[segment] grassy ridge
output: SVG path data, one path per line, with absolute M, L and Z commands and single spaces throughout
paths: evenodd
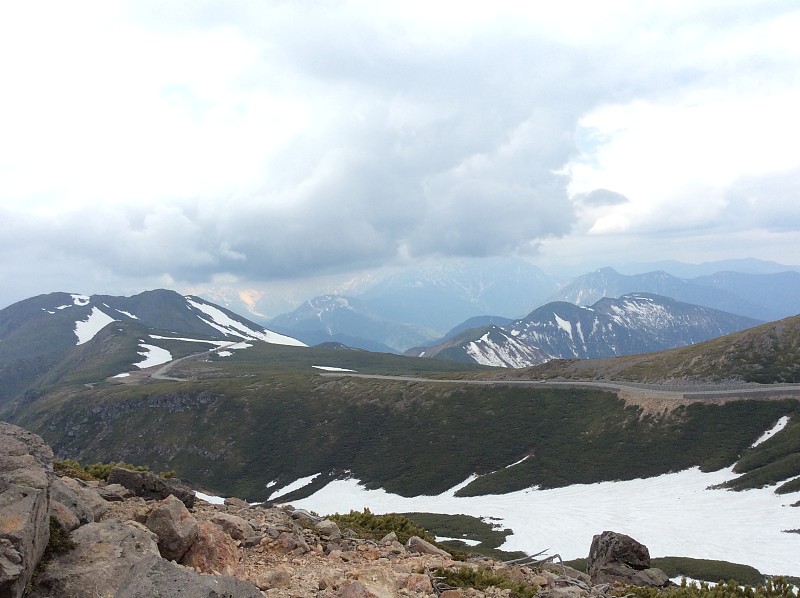
M 738 380 L 760 383 L 800 383 L 800 315 L 788 318 L 687 347 L 641 355 L 633 355 L 607 359 L 577 360 L 557 360 L 516 372 L 518 377 L 551 378 L 611 379 L 644 382 L 655 382 L 667 380 Z
M 60 457 L 72 457 L 84 462 L 118 460 L 145 464 L 157 471 L 170 470 L 219 492 L 262 501 L 270 494 L 265 485 L 274 480 L 279 486 L 308 475 L 323 473 L 305 493 L 348 471 L 368 485 L 407 496 L 440 493 L 476 473 L 484 475 L 463 490 L 461 494 L 500 493 L 537 485 L 544 487 L 651 476 L 698 465 L 707 471 L 732 464 L 778 417 L 797 413 L 798 401 L 740 401 L 719 405 L 693 405 L 677 409 L 667 418 L 644 417 L 609 392 L 571 389 L 472 386 L 458 383 L 429 383 L 321 376 L 311 365 L 344 367 L 377 374 L 433 375 L 441 377 L 470 376 L 481 369 L 461 364 L 447 364 L 451 371 L 434 373 L 444 362 L 353 351 L 264 346 L 236 352 L 233 357 L 183 362 L 169 374 L 193 378 L 186 382 L 157 381 L 141 385 L 104 384 L 63 388 L 30 402 L 14 418 L 16 422 L 43 435 Z M 504 467 L 527 456 L 531 457 L 514 467 Z

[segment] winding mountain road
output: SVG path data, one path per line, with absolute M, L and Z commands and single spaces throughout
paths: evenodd
M 499 380 L 437 379 L 408 376 L 375 375 L 341 372 L 329 372 L 319 374 L 324 377 L 349 377 L 418 383 L 466 384 L 488 386 L 524 386 L 540 388 L 584 388 L 606 390 L 619 393 L 621 398 L 634 400 L 638 399 L 685 400 L 732 400 L 754 398 L 791 398 L 800 397 L 800 384 L 750 385 L 716 390 L 710 389 L 705 384 L 703 389 L 693 388 L 691 383 L 687 383 L 681 388 L 665 389 L 659 385 L 635 384 L 622 381 L 603 382 L 599 381 Z

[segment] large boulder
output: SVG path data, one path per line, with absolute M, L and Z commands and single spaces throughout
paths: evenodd
M 408 552 L 424 554 L 438 555 L 444 557 L 451 557 L 450 554 L 427 541 L 417 536 L 412 536 L 406 543 L 405 547 Z
M 153 556 L 142 560 L 133 567 L 123 581 L 119 591 L 115 594 L 115 598 L 151 598 L 155 597 L 218 598 L 264 598 L 257 587 L 245 581 L 229 576 L 203 575 L 184 567 Z
M 182 501 L 171 495 L 155 505 L 148 514 L 145 523 L 146 527 L 158 536 L 158 544 L 161 555 L 165 559 L 178 561 L 183 557 L 198 535 L 198 522 L 190 513 Z
M 154 556 L 160 558 L 155 534 L 136 522 L 124 522 L 119 519 L 113 518 L 98 523 L 94 522 L 80 527 L 69 535 L 75 546 L 72 550 L 49 561 L 45 567 L 38 572 L 35 585 L 28 597 L 33 598 L 55 597 L 64 598 L 84 598 L 88 596 L 113 596 L 132 567 L 145 557 Z
M 241 517 L 225 513 L 220 513 L 212 516 L 212 522 L 220 527 L 235 540 L 243 540 L 256 534 L 251 524 Z
M 617 582 L 630 585 L 641 586 L 664 587 L 670 585 L 669 579 L 665 573 L 659 569 L 651 567 L 651 561 L 649 551 L 646 546 L 626 535 L 610 531 L 606 531 L 593 537 L 587 562 L 587 568 L 592 584 L 613 583 Z
M 22 595 L 49 541 L 49 488 L 54 475 L 52 471 L 52 451 L 39 436 L 11 424 L 0 422 L 0 596 L 18 598 Z
M 200 520 L 198 524 L 198 536 L 181 560 L 181 564 L 192 567 L 203 573 L 212 573 L 226 575 L 236 575 L 240 558 L 239 550 L 231 537 L 219 527 L 208 521 Z
M 136 495 L 148 499 L 160 500 L 166 498 L 171 494 L 181 500 L 189 509 L 193 508 L 195 501 L 195 492 L 176 479 L 162 478 L 151 472 L 143 471 L 133 471 L 122 468 L 112 468 L 108 478 L 108 484 L 119 484 L 130 490 Z

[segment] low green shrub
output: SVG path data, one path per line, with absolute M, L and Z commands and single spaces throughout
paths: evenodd
M 363 512 L 351 510 L 349 514 L 337 514 L 328 517 L 335 522 L 342 528 L 350 528 L 360 537 L 379 540 L 391 532 L 396 534 L 399 542 L 406 543 L 411 536 L 417 536 L 435 544 L 435 539 L 423 529 L 406 516 L 394 513 L 382 515 L 375 515 L 366 507 Z
M 778 577 L 755 586 L 740 586 L 738 582 L 731 581 L 713 586 L 705 582 L 698 583 L 692 582 L 688 584 L 684 578 L 681 587 L 663 589 L 657 588 L 626 586 L 616 590 L 615 595 L 639 598 L 793 598 L 797 596 L 798 588 L 784 578 Z
M 513 598 L 533 598 L 538 592 L 540 588 L 535 585 L 530 585 L 512 579 L 506 575 L 483 568 L 474 569 L 470 567 L 461 567 L 457 569 L 436 568 L 433 573 L 440 582 L 454 587 L 471 588 L 482 590 L 492 587 L 510 591 Z
M 95 463 L 84 466 L 72 459 L 66 459 L 62 460 L 53 460 L 53 466 L 54 470 L 58 475 L 71 477 L 84 480 L 107 480 L 110 473 L 113 468 L 117 467 L 135 471 L 150 471 L 149 466 L 136 465 L 130 464 L 123 461 L 112 461 L 105 463 Z M 177 473 L 173 470 L 158 473 L 158 476 L 169 479 L 173 478 Z

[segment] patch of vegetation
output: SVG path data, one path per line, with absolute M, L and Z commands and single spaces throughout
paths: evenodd
M 663 557 L 652 559 L 652 566 L 662 569 L 671 579 L 680 576 L 698 580 L 703 580 L 711 582 L 722 582 L 728 580 L 734 580 L 740 585 L 748 585 L 755 586 L 766 582 L 766 577 L 758 570 L 751 566 L 716 560 L 687 558 L 681 557 Z
M 784 578 L 779 577 L 754 586 L 740 586 L 738 581 L 731 581 L 711 587 L 707 582 L 695 583 L 686 583 L 685 579 L 680 587 L 667 589 L 626 586 L 615 591 L 616 596 L 634 596 L 638 598 L 791 598 L 797 596 L 798 588 Z
M 500 530 L 491 524 L 480 518 L 461 514 L 451 515 L 432 513 L 414 513 L 403 514 L 432 534 L 441 537 L 455 538 L 457 540 L 444 540 L 439 542 L 440 545 L 453 548 L 467 553 L 480 555 L 502 561 L 506 561 L 527 556 L 523 551 L 503 551 L 498 549 L 513 530 L 507 529 Z M 458 540 L 460 538 L 481 542 L 474 546 Z
M 400 542 L 405 544 L 411 536 L 417 536 L 431 543 L 435 543 L 435 538 L 426 532 L 426 530 L 404 515 L 395 513 L 380 515 L 374 514 L 366 507 L 362 512 L 352 510 L 347 514 L 337 514 L 327 517 L 339 525 L 340 529 L 351 529 L 359 537 L 380 540 L 388 534 L 394 532 Z
M 53 558 L 66 554 L 75 548 L 76 544 L 69 538 L 69 533 L 62 528 L 55 517 L 51 515 L 49 518 L 49 541 L 40 559 L 35 568 L 26 590 L 26 596 L 35 584 L 37 576 Z
M 72 459 L 65 459 L 63 460 L 53 460 L 53 466 L 54 470 L 58 475 L 71 477 L 84 480 L 107 480 L 112 469 L 116 467 L 122 468 L 134 471 L 150 471 L 149 466 L 134 465 L 120 461 L 113 461 L 105 463 L 95 463 L 84 466 Z M 176 472 L 173 470 L 158 473 L 158 476 L 168 479 L 174 477 Z
M 495 572 L 486 568 L 473 568 L 464 566 L 457 569 L 447 568 L 436 568 L 433 573 L 439 582 L 455 587 L 466 588 L 474 588 L 478 590 L 484 590 L 490 587 L 494 587 L 504 590 L 510 590 L 512 598 L 533 598 L 538 592 L 540 588 L 535 585 L 530 585 L 523 582 L 511 579 L 510 577 L 499 572 Z

